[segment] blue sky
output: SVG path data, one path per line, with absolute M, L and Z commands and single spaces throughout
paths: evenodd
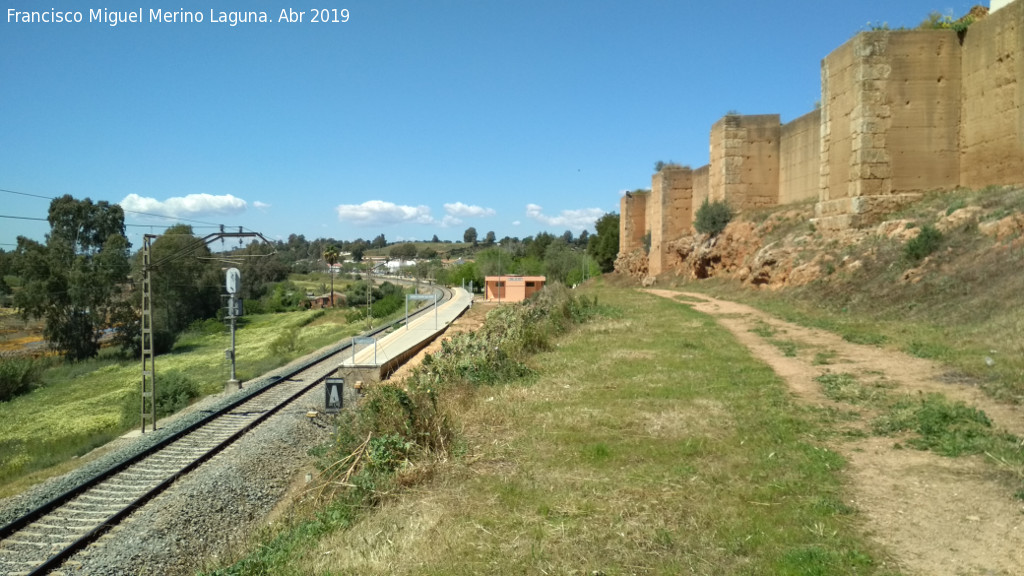
M 42 241 L 48 223 L 10 218 L 46 218 L 49 198 L 65 194 L 119 203 L 128 210 L 129 236 L 137 249 L 143 232 L 157 233 L 177 221 L 245 227 L 275 240 L 296 232 L 310 238 L 369 239 L 383 232 L 389 241 L 431 238 L 460 240 L 468 226 L 503 237 L 591 230 L 596 217 L 616 210 L 623 190 L 649 187 L 653 164 L 660 159 L 699 167 L 707 162 L 710 125 L 729 111 L 751 114 L 779 113 L 784 123 L 812 110 L 820 95 L 820 60 L 871 23 L 913 27 L 934 11 L 961 16 L 973 3 L 947 0 L 835 0 L 694 2 L 661 0 L 577 1 L 387 0 L 340 2 L 190 2 L 58 0 L 5 0 L 0 32 L 0 194 L 0 248 L 11 250 L 19 234 Z M 82 23 L 23 23 L 9 11 L 47 11 L 80 11 Z M 89 22 L 90 10 L 143 11 L 141 23 Z M 204 22 L 149 22 L 151 9 L 199 11 Z M 220 12 L 265 10 L 270 23 L 213 23 Z M 313 8 L 348 9 L 348 22 L 310 23 Z M 281 10 L 304 11 L 303 22 L 278 22 Z

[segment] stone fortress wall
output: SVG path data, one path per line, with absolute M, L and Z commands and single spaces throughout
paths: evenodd
M 952 30 L 871 31 L 859 33 L 821 61 L 821 108 L 782 125 L 779 115 L 727 115 L 711 126 L 709 164 L 697 169 L 668 165 L 653 176 L 650 192 L 632 192 L 620 201 L 620 255 L 643 248 L 645 234 L 650 234 L 649 273 L 657 276 L 668 266 L 667 243 L 692 233 L 694 213 L 705 200 L 726 202 L 738 212 L 816 199 L 815 223 L 822 231 L 869 226 L 881 220 L 883 216 L 928 191 L 1024 184 L 1024 109 L 1020 79 L 1024 74 L 1024 0 L 993 2 L 993 12 L 971 24 L 963 34 Z

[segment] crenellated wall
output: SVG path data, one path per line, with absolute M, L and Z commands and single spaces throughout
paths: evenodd
M 859 33 L 823 59 L 821 66 L 821 107 L 782 126 L 777 115 L 727 115 L 711 126 L 708 165 L 692 170 L 671 166 L 654 175 L 649 199 L 622 201 L 621 250 L 625 255 L 642 246 L 643 230 L 651 232 L 650 274 L 657 275 L 669 265 L 664 249 L 668 242 L 692 233 L 693 214 L 705 200 L 726 202 L 738 212 L 817 198 L 814 221 L 823 230 L 870 226 L 927 191 L 1024 184 L 1024 109 L 1020 79 L 1024 73 L 1024 0 L 1016 0 L 972 23 L 964 33 L 951 30 L 884 30 Z

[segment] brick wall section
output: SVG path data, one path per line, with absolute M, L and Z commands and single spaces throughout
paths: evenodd
M 651 246 L 648 262 L 648 267 L 650 275 L 658 275 L 670 267 L 670 259 L 667 249 L 668 243 L 688 233 L 692 222 L 692 202 L 693 188 L 692 169 L 672 166 L 664 168 L 653 176 L 651 192 L 648 202 L 648 215 L 651 226 Z
M 789 204 L 818 198 L 820 181 L 821 110 L 815 110 L 782 126 L 780 134 L 779 157 L 779 204 Z
M 620 200 L 620 254 L 628 254 L 643 247 L 643 238 L 647 230 L 647 201 L 650 193 L 644 192 L 627 192 Z
M 767 115 L 727 115 L 713 125 L 711 132 L 709 185 L 711 201 L 724 201 L 739 212 L 752 209 L 777 205 L 779 196 L 779 155 L 781 125 L 777 114 Z
M 971 188 L 979 188 L 991 185 L 1014 184 L 1024 182 L 1024 103 L 1022 99 L 1021 80 L 1024 76 L 1024 1 L 1019 0 L 1005 6 L 970 26 L 966 32 L 962 48 L 962 77 L 961 92 L 962 104 L 960 134 L 960 185 Z

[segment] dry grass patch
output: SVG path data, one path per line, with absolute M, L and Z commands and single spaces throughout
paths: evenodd
M 734 428 L 734 422 L 725 407 L 719 402 L 707 399 L 696 399 L 692 407 L 682 408 L 676 408 L 654 412 L 641 412 L 635 426 L 644 433 L 661 438 L 685 438 L 702 435 L 711 436 L 718 436 L 722 430 L 730 430 Z

